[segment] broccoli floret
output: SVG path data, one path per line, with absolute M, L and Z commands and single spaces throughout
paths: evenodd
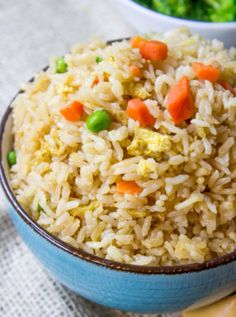
M 189 0 L 152 0 L 152 7 L 154 10 L 167 15 L 170 15 L 178 17 L 186 17 L 186 16 L 188 12 L 191 7 L 191 1 Z
M 207 6 L 204 4 L 203 4 L 202 0 L 195 0 L 192 7 L 191 14 L 188 16 L 193 20 L 206 21 L 210 21 L 209 20 L 208 6 Z
M 151 6 L 152 0 L 136 0 L 134 1 L 144 6 L 145 7 L 146 7 L 150 8 Z
M 168 3 L 168 1 L 162 1 L 156 0 L 152 0 L 152 9 L 158 12 L 162 13 L 166 15 L 171 15 L 171 9 Z
M 205 0 L 205 1 L 208 6 L 209 20 L 213 22 L 227 22 L 232 21 L 235 19 L 236 7 L 236 1 L 234 0 L 223 0 L 225 1 L 219 0 Z
M 236 20 L 236 0 L 133 0 L 144 6 L 152 9 L 163 14 L 183 18 L 189 18 L 195 20 L 207 21 L 212 22 L 227 22 Z

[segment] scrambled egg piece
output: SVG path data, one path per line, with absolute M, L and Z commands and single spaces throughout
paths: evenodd
M 56 156 L 61 156 L 63 153 L 65 149 L 65 147 L 63 143 L 60 139 L 58 135 L 58 133 L 56 129 L 52 128 L 50 135 L 52 139 L 51 145 L 48 141 L 44 140 L 41 143 L 41 149 L 46 152 L 47 152 L 51 155 Z
M 65 145 L 64 144 L 59 137 L 58 132 L 54 127 L 50 132 L 51 142 L 49 142 L 44 136 L 40 141 L 40 147 L 35 153 L 35 159 L 33 164 L 36 165 L 43 161 L 50 162 L 52 156 L 55 156 L 63 158 L 73 150 L 73 148 Z
M 141 159 L 139 162 L 137 169 L 137 173 L 142 176 L 147 177 L 148 177 L 150 173 L 153 173 L 157 171 L 156 163 L 154 159 L 149 158 L 147 159 Z
M 143 87 L 143 84 L 139 83 L 135 83 L 132 81 L 127 83 L 124 88 L 125 94 L 142 99 L 148 99 L 146 98 L 150 97 L 150 93 Z
M 67 94 L 75 93 L 78 89 L 78 85 L 74 83 L 75 78 L 74 77 L 74 76 L 70 74 L 64 78 L 63 77 L 63 81 L 59 82 L 55 85 L 55 93 L 58 94 L 63 95 L 61 96 L 66 97 L 69 95 Z
M 128 147 L 127 150 L 128 150 L 128 154 L 135 156 L 136 155 L 144 155 L 156 158 L 159 158 L 160 154 L 161 153 L 170 150 L 171 146 L 171 144 L 170 137 L 167 135 L 163 135 L 159 133 L 143 128 L 136 128 L 133 141 L 131 143 Z
M 148 211 L 142 211 L 132 210 L 128 210 L 128 213 L 134 218 L 143 218 L 149 215 L 151 213 Z
M 203 138 L 206 137 L 206 132 L 204 128 L 205 127 L 199 127 L 201 126 L 197 127 L 197 132 L 199 136 L 199 137 Z
M 76 217 L 83 217 L 86 211 L 90 211 L 92 212 L 96 209 L 102 206 L 102 205 L 99 201 L 95 200 L 96 201 L 93 201 L 87 205 L 82 206 L 78 206 L 78 207 L 71 210 L 70 211 L 71 216 Z

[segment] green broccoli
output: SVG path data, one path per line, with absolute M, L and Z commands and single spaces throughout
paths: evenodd
M 225 22 L 234 21 L 236 16 L 236 1 L 234 0 L 223 0 L 225 1 L 219 0 L 205 0 L 206 4 L 208 7 L 209 20 L 213 22 Z
M 144 6 L 145 7 L 151 7 L 151 4 L 152 0 L 136 0 L 134 1 Z
M 203 1 L 197 0 L 193 2 L 191 13 L 189 14 L 189 18 L 193 20 L 205 21 L 209 21 L 208 5 L 204 4 L 203 5 L 204 0 Z
M 236 20 L 236 0 L 134 0 L 144 6 L 166 15 L 195 20 L 214 22 L 228 22 Z
M 170 15 L 178 17 L 186 17 L 187 14 L 191 7 L 191 0 L 152 0 L 152 7 L 154 10 L 167 15 Z

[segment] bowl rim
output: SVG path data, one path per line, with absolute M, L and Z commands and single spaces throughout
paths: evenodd
M 218 30 L 221 29 L 231 29 L 232 27 L 236 27 L 236 21 L 226 22 L 217 22 L 205 21 L 182 18 L 166 15 L 159 12 L 153 10 L 138 3 L 133 0 L 117 0 L 133 9 L 146 14 L 155 18 L 158 17 L 162 19 L 171 20 L 177 24 L 182 25 L 180 24 L 188 23 L 188 28 L 194 27 L 198 27 L 200 29 L 205 29 L 205 28 Z
M 100 266 L 118 271 L 147 275 L 148 274 L 155 274 L 159 275 L 168 274 L 168 275 L 175 274 L 193 273 L 213 268 L 236 261 L 236 249 L 232 252 L 222 256 L 211 259 L 201 263 L 196 263 L 180 265 L 166 266 L 145 266 L 121 263 L 116 261 L 105 259 L 89 253 L 80 248 L 76 248 L 64 242 L 51 234 L 33 220 L 33 219 L 21 206 L 17 200 L 14 193 L 9 184 L 7 178 L 3 164 L 3 156 L 4 154 L 2 150 L 4 141 L 4 134 L 6 125 L 13 111 L 12 104 L 17 96 L 23 92 L 19 90 L 8 106 L 3 115 L 0 124 L 0 182 L 8 200 L 17 213 L 24 222 L 27 225 L 43 238 L 53 245 L 61 250 L 66 252 L 75 257 Z M 124 38 L 108 41 L 107 42 L 108 45 L 120 41 L 130 39 L 128 38 Z M 46 66 L 41 70 L 46 71 L 49 66 Z M 32 82 L 34 80 L 33 76 L 28 82 Z

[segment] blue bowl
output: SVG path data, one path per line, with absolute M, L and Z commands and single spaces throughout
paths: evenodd
M 223 297 L 236 290 L 236 250 L 231 253 L 200 264 L 173 266 L 152 267 L 123 264 L 97 257 L 67 244 L 50 234 L 36 223 L 18 203 L 9 183 L 9 168 L 7 162 L 7 153 L 12 147 L 13 142 L 12 129 L 12 109 L 10 105 L 3 116 L 0 128 L 0 179 L 8 201 L 8 211 L 18 232 L 30 249 L 50 273 L 60 282 L 77 293 L 90 300 L 103 305 L 122 310 L 142 313 L 171 312 L 182 310 L 192 306 L 198 307 Z

